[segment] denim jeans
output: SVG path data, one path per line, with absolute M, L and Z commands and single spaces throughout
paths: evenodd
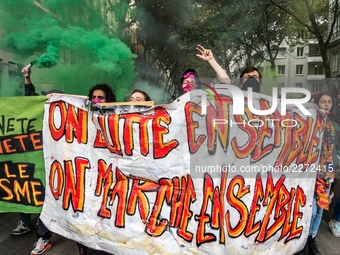
M 340 198 L 339 198 L 336 203 L 333 214 L 333 220 L 340 221 Z
M 318 206 L 316 200 L 315 196 L 313 199 L 312 210 L 312 214 L 310 226 L 309 233 L 309 235 L 312 235 L 313 239 L 317 234 L 318 230 L 322 220 L 323 209 Z

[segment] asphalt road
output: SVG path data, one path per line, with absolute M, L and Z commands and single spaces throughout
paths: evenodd
M 13 236 L 12 231 L 16 226 L 19 219 L 19 213 L 0 213 L 0 255 L 29 255 L 31 250 L 33 249 L 33 244 L 37 241 L 36 234 L 35 224 L 39 214 L 34 214 L 30 225 L 31 227 L 31 231 L 25 235 L 19 236 Z M 340 196 L 340 180 L 335 187 L 335 195 L 330 206 L 330 211 L 324 211 L 323 217 L 323 221 L 320 227 L 319 233 L 317 237 L 320 252 L 324 255 L 333 255 L 340 254 L 340 239 L 333 236 L 330 231 L 328 225 L 329 220 L 332 218 L 335 202 Z M 43 254 L 50 255 L 77 255 L 78 253 L 76 243 L 61 236 L 54 234 L 51 240 L 53 245 L 51 249 Z M 91 255 L 91 252 L 87 254 Z
M 36 235 L 35 223 L 38 218 L 38 214 L 32 215 L 31 228 L 30 232 L 21 236 L 13 236 L 12 231 L 16 226 L 19 219 L 19 213 L 0 213 L 0 255 L 29 255 L 32 249 L 34 248 L 33 245 L 37 240 Z M 77 255 L 78 253 L 77 247 L 75 242 L 67 239 L 58 235 L 54 234 L 51 240 L 53 245 L 51 249 L 43 254 L 50 255 Z

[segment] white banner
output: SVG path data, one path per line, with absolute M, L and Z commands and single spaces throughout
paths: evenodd
M 160 105 L 144 111 L 136 111 L 136 107 L 118 106 L 100 108 L 83 99 L 64 95 L 55 95 L 45 105 L 43 141 L 46 175 L 46 195 L 41 218 L 50 230 L 98 250 L 104 250 L 114 254 L 293 254 L 302 248 L 308 235 L 314 186 L 324 125 L 314 104 L 303 104 L 313 116 L 304 116 L 298 107 L 290 106 L 282 117 L 279 110 L 267 115 L 252 114 L 245 101 L 245 113 L 241 115 L 232 115 L 232 98 L 227 90 L 218 89 L 216 95 L 211 91 L 198 90 L 182 96 L 169 105 Z M 270 109 L 272 98 L 255 93 L 253 103 L 256 109 Z

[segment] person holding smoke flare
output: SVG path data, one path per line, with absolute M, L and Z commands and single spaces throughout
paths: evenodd
M 31 255 L 42 254 L 46 251 L 50 249 L 52 246 L 50 239 L 52 236 L 52 232 L 48 230 L 41 220 L 38 219 L 37 224 L 37 235 L 38 241 L 34 244 L 34 248 L 31 252 Z M 25 96 L 36 96 L 38 95 L 35 90 L 35 88 L 31 81 L 30 74 L 31 76 L 31 69 L 32 65 L 31 63 L 27 66 L 26 66 L 22 69 L 22 73 L 24 77 L 25 89 Z M 25 221 L 29 223 L 32 214 L 20 213 L 20 222 L 24 223 L 25 224 Z M 13 233 L 17 235 L 21 230 L 22 234 L 25 230 L 25 225 L 20 226 L 19 227 L 19 224 L 17 228 L 13 230 Z M 62 93 L 62 90 L 57 92 Z M 44 93 L 46 94 L 44 95 L 48 94 L 50 93 Z
M 20 215 L 20 219 L 17 226 L 12 232 L 15 235 L 22 235 L 27 233 L 30 232 L 30 228 L 29 224 L 31 220 L 31 214 L 21 212 Z M 30 77 L 31 72 L 30 69 L 32 65 L 31 63 L 27 66 L 26 66 L 22 69 L 22 73 L 24 77 L 25 89 L 25 96 L 34 96 L 39 95 L 35 92 L 35 88 L 31 82 Z

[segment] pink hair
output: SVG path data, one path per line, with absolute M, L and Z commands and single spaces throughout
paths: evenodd
M 183 77 L 184 79 L 191 78 L 195 78 L 195 76 L 193 72 L 188 72 L 184 74 Z

